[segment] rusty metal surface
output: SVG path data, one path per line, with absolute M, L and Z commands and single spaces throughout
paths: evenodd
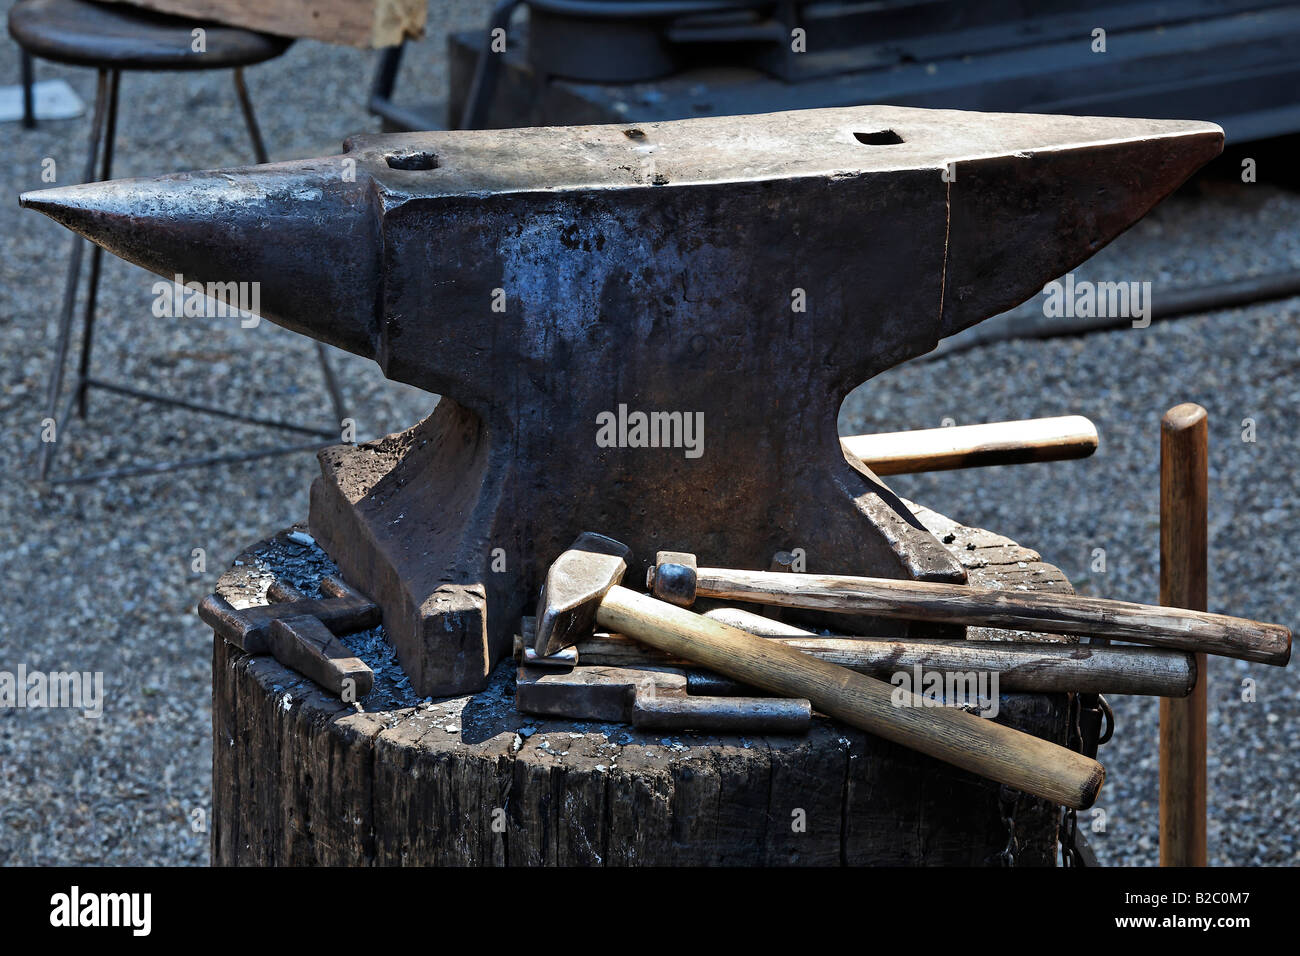
M 258 167 L 55 189 L 22 200 L 123 257 L 170 278 L 261 282 L 262 315 L 292 329 L 377 360 L 387 376 L 445 396 L 425 422 L 366 447 L 326 449 L 312 494 L 311 529 L 348 576 L 379 604 L 403 665 L 420 694 L 447 694 L 481 687 L 552 560 L 585 528 L 598 527 L 632 546 L 637 580 L 655 551 L 693 547 L 723 565 L 762 569 L 776 550 L 804 548 L 808 570 L 942 581 L 963 581 L 964 571 L 877 476 L 844 458 L 835 424 L 841 401 L 860 382 L 1027 298 L 1123 231 L 1221 149 L 1221 132 L 1210 124 L 861 107 L 624 126 L 442 132 L 352 138 L 345 155 Z M 703 415 L 703 447 L 600 446 L 597 417 L 624 412 Z

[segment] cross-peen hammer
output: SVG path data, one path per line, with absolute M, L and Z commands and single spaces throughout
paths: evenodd
M 647 587 L 658 599 L 689 608 L 697 598 L 712 598 L 826 611 L 839 611 L 885 617 L 1100 637 L 1285 666 L 1291 654 L 1291 631 L 1284 626 L 1205 612 L 1062 594 L 1012 592 L 963 585 L 852 576 L 697 567 L 693 553 L 660 551 L 647 576 Z
M 1057 745 L 954 708 L 927 707 L 920 698 L 909 694 L 908 706 L 894 706 L 892 685 L 809 656 L 791 648 L 620 586 L 631 556 L 629 548 L 605 536 L 586 532 L 549 567 L 538 606 L 535 650 L 548 655 L 591 634 L 596 624 L 780 696 L 808 699 L 817 710 L 854 726 L 998 782 L 1075 809 L 1091 807 L 1104 780 L 1104 768 L 1095 761 Z

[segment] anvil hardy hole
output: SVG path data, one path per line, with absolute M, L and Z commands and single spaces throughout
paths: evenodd
M 892 129 L 866 133 L 857 131 L 853 135 L 857 141 L 865 145 L 877 145 L 877 146 L 902 144 L 904 140 Z
M 388 166 L 393 169 L 409 171 L 423 171 L 432 170 L 438 167 L 436 155 L 427 151 L 415 151 L 411 152 L 394 153 L 386 155 L 385 159 Z

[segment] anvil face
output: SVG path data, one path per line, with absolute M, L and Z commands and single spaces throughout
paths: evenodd
M 383 607 L 386 627 L 419 693 L 455 694 L 480 687 L 555 558 L 581 530 L 598 530 L 633 546 L 633 581 L 658 549 L 694 551 L 714 565 L 763 568 L 776 550 L 804 549 L 808 570 L 961 581 L 962 569 L 875 476 L 842 454 L 835 423 L 844 395 L 870 376 L 933 348 L 939 339 L 1023 301 L 1114 238 L 1221 149 L 1221 132 L 1208 124 L 863 107 L 630 126 L 432 133 L 354 138 L 342 157 L 46 191 L 24 199 L 105 247 L 160 274 L 204 281 L 259 281 L 265 317 L 378 361 L 387 376 L 445 396 L 425 422 L 366 447 L 326 449 L 312 495 L 310 526 L 351 581 Z

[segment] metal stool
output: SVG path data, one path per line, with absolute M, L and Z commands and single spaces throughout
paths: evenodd
M 21 0 L 11 9 L 8 24 L 10 34 L 27 55 L 99 71 L 83 183 L 95 180 L 98 160 L 98 181 L 111 178 L 120 76 L 126 70 L 165 71 L 233 69 L 234 84 L 258 163 L 269 162 L 243 76 L 242 68 L 280 56 L 292 43 L 290 39 L 115 5 L 103 5 L 85 0 Z M 78 288 L 85 240 L 74 237 L 60 321 L 56 360 L 49 382 L 47 408 L 59 436 L 75 402 L 79 418 L 85 418 L 88 390 L 93 387 L 139 400 L 161 403 L 253 424 L 336 440 L 339 428 L 321 429 L 258 417 L 191 402 L 94 378 L 89 376 L 102 248 L 92 245 L 88 295 L 82 331 L 82 347 L 76 383 L 60 415 L 59 405 Z M 129 467 L 53 479 L 56 484 L 168 471 L 180 468 L 244 460 L 318 447 L 318 442 Z M 314 343 L 338 423 L 344 418 L 343 401 L 324 346 Z M 46 478 L 57 442 L 46 442 L 42 447 L 39 476 Z M 197 52 L 193 49 L 195 28 L 204 29 L 205 50 Z

